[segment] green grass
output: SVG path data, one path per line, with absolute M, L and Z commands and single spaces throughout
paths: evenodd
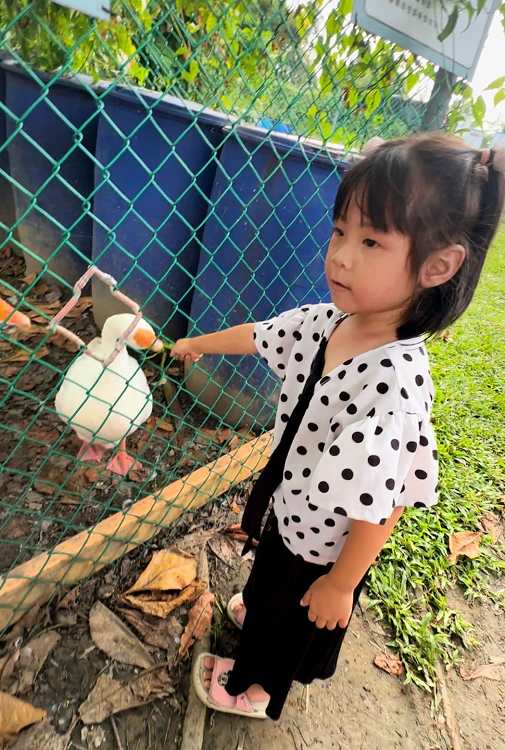
M 435 685 L 435 662 L 440 658 L 448 664 L 458 662 L 462 648 L 476 643 L 470 625 L 448 605 L 446 593 L 454 584 L 459 584 L 468 598 L 474 600 L 491 600 L 499 606 L 505 607 L 505 592 L 498 590 L 497 579 L 505 570 L 504 547 L 499 542 L 492 545 L 489 535 L 482 539 L 480 556 L 474 559 L 459 557 L 455 566 L 448 561 L 448 538 L 455 531 L 479 529 L 479 520 L 486 512 L 503 513 L 505 493 L 505 229 L 499 233 L 490 251 L 478 290 L 468 311 L 452 328 L 447 342 L 437 339 L 429 344 L 436 395 L 433 419 L 439 444 L 440 464 L 440 502 L 432 511 L 410 511 L 406 512 L 370 574 L 369 593 L 372 605 L 392 633 L 391 645 L 400 652 L 406 668 L 407 680 L 430 689 Z

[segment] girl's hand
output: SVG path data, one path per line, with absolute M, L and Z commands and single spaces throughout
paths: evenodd
M 353 603 L 353 589 L 344 591 L 336 587 L 330 576 L 326 574 L 317 579 L 309 588 L 300 602 L 301 606 L 309 606 L 308 617 L 319 628 L 335 629 L 337 625 L 343 628 L 347 626 L 351 615 Z
M 181 361 L 187 361 L 196 362 L 204 355 L 197 351 L 194 343 L 191 338 L 182 338 L 178 340 L 171 346 L 170 351 L 171 356 Z

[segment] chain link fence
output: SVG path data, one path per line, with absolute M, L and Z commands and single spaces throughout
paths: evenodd
M 123 351 L 105 367 L 88 357 L 84 365 L 80 346 L 98 337 L 105 321 L 119 312 L 137 316 L 113 290 L 133 300 L 161 343 L 267 317 L 303 303 L 328 300 L 321 264 L 330 232 L 332 202 L 350 155 L 374 134 L 390 137 L 420 130 L 435 72 L 431 64 L 354 26 L 349 3 L 290 3 L 279 0 L 180 2 L 114 1 L 98 20 L 44 0 L 17 0 L 0 8 L 0 175 L 2 199 L 0 209 L 1 299 L 29 317 L 32 327 L 17 327 L 7 311 L 0 327 L 0 629 L 9 626 L 35 603 L 48 598 L 57 586 L 80 580 L 204 503 L 255 473 L 265 461 L 279 386 L 260 357 L 205 357 L 186 371 L 163 352 L 137 351 L 129 361 Z M 127 446 L 132 462 L 120 464 L 120 474 L 106 463 L 119 445 L 106 434 L 108 426 L 122 420 L 129 424 Z M 77 439 L 83 437 L 101 453 L 97 463 L 86 461 Z M 122 318 L 105 341 L 124 339 L 133 318 Z M 75 304 L 58 323 L 74 335 L 66 338 L 52 320 L 71 298 Z M 92 265 L 108 276 L 85 278 L 77 298 L 73 287 Z M 57 394 L 68 384 L 66 420 L 59 417 Z M 91 409 L 103 415 L 99 425 L 83 405 L 83 392 Z

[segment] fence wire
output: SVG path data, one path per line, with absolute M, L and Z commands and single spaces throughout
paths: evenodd
M 435 78 L 433 67 L 404 50 L 369 35 L 352 25 L 349 2 L 289 4 L 283 0 L 180 2 L 113 1 L 110 17 L 100 21 L 45 0 L 20 0 L 0 7 L 0 175 L 2 203 L 0 210 L 1 298 L 31 319 L 31 329 L 0 324 L 0 573 L 0 628 L 9 626 L 56 582 L 88 574 L 178 518 L 177 513 L 226 490 L 226 466 L 217 460 L 242 446 L 243 479 L 253 473 L 260 459 L 251 442 L 272 426 L 278 385 L 260 357 L 205 357 L 186 371 L 164 352 L 137 351 L 117 358 L 103 371 L 100 364 L 82 366 L 82 349 L 48 324 L 74 293 L 74 285 L 92 264 L 114 279 L 114 287 L 135 301 L 161 342 L 271 316 L 296 305 L 327 299 L 322 270 L 334 194 L 349 158 L 371 135 L 396 136 L 422 129 L 427 96 Z M 127 309 L 95 278 L 61 323 L 86 344 L 99 336 L 106 319 Z M 133 460 L 120 474 L 106 467 L 119 442 L 107 436 L 107 425 L 123 420 L 131 426 L 126 447 Z M 78 436 L 97 449 L 108 449 L 96 464 L 82 459 Z M 91 547 L 93 527 L 115 515 L 99 548 Z M 65 420 L 60 419 L 57 394 L 67 387 Z M 202 484 L 193 472 L 206 466 L 212 483 Z M 114 343 L 130 319 L 121 319 L 122 328 L 108 333 Z M 137 520 L 134 526 L 125 522 L 129 509 Z

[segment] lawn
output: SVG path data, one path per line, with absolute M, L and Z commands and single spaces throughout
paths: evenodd
M 451 534 L 459 531 L 480 530 L 479 521 L 487 513 L 498 515 L 504 511 L 505 487 L 505 229 L 501 229 L 491 249 L 478 290 L 468 311 L 450 330 L 448 340 L 436 339 L 429 344 L 436 395 L 433 418 L 439 444 L 440 464 L 440 503 L 431 511 L 410 511 L 403 516 L 392 538 L 382 552 L 379 564 L 372 569 L 369 593 L 375 609 L 392 630 L 391 643 L 400 653 L 407 668 L 407 678 L 425 687 L 433 686 L 434 666 L 438 657 L 449 663 L 459 660 L 461 646 L 470 645 L 474 638 L 469 625 L 447 605 L 446 591 L 455 584 L 462 586 L 466 596 L 474 600 L 490 600 L 505 608 L 505 593 L 499 579 L 505 570 L 504 542 L 493 542 L 489 534 L 482 537 L 479 556 L 474 559 L 459 557 L 455 565 L 448 561 L 448 541 Z

